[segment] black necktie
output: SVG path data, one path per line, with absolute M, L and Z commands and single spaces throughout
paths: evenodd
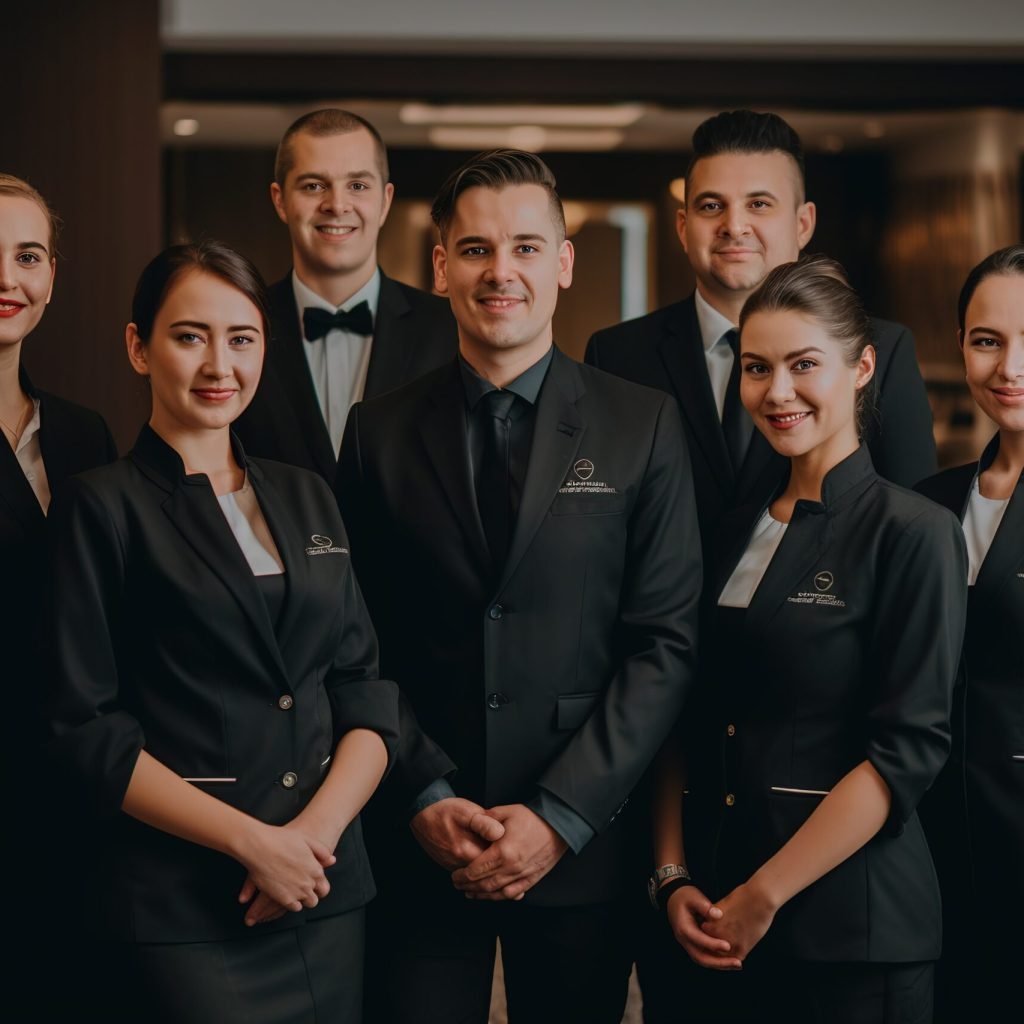
M 511 412 L 516 399 L 514 392 L 503 390 L 493 390 L 482 396 L 477 409 L 484 442 L 480 470 L 476 483 L 478 507 L 495 570 L 499 573 L 506 560 L 510 541 L 512 522 L 509 460 L 510 456 Z
M 303 312 L 303 327 L 306 340 L 312 342 L 320 339 L 333 329 L 340 329 L 367 336 L 373 334 L 373 318 L 368 303 L 364 300 L 348 311 L 340 311 L 332 313 L 318 307 L 306 307 Z
M 733 353 L 733 363 L 727 386 L 722 418 L 722 427 L 734 474 L 738 475 L 746 454 L 753 428 L 752 421 L 742 405 L 739 394 L 741 369 L 739 350 L 739 333 L 734 329 L 727 332 L 725 337 Z

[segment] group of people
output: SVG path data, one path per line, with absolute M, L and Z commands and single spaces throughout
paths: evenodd
M 376 241 L 393 199 L 384 141 L 365 119 L 331 108 L 300 117 L 280 141 L 270 197 L 292 240 L 293 272 L 268 290 L 246 257 L 213 240 L 169 247 L 141 272 L 125 334 L 128 361 L 149 382 L 153 410 L 130 452 L 119 460 L 101 416 L 36 389 L 21 366 L 21 345 L 41 319 L 55 283 L 57 220 L 40 194 L 19 178 L 0 174 L 0 531 L 6 576 L 4 679 L 40 713 L 10 720 L 9 746 L 52 795 L 15 798 L 42 850 L 21 859 L 32 884 L 11 895 L 19 917 L 41 920 L 13 969 L 23 980 L 46 944 L 86 967 L 70 997 L 80 1019 L 253 1024 L 486 1024 L 499 939 L 510 1021 L 619 1024 L 635 962 L 649 1024 L 767 1020 L 849 1022 L 996 1020 L 1017 1002 L 1024 900 L 1024 362 L 1024 244 L 995 252 L 970 272 L 960 297 L 958 336 L 970 393 L 998 430 L 978 463 L 937 474 L 930 410 L 908 330 L 867 316 L 840 265 L 823 255 L 801 255 L 816 227 L 798 135 L 775 114 L 722 112 L 697 128 L 677 230 L 698 283 L 689 299 L 593 335 L 581 365 L 557 349 L 551 324 L 559 291 L 572 285 L 574 252 L 551 171 L 537 155 L 509 149 L 478 154 L 451 174 L 434 201 L 434 296 L 389 279 L 377 266 Z M 22 983 L 22 1019 L 42 1020 L 62 994 Z M 61 946 L 53 921 L 70 917 Z

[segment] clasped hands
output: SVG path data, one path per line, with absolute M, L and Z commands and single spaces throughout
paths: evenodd
M 713 904 L 696 886 L 688 885 L 680 888 L 670 896 L 667 909 L 669 921 L 676 939 L 698 965 L 719 970 L 739 970 L 746 957 L 767 932 L 778 909 L 755 880 L 751 880 L 733 889 L 724 899 Z
M 452 874 L 452 884 L 468 898 L 487 900 L 517 900 L 550 871 L 568 848 L 560 835 L 538 815 L 523 804 L 503 805 L 486 810 L 475 802 L 452 796 L 432 804 L 414 816 L 410 824 L 416 839 L 433 860 Z

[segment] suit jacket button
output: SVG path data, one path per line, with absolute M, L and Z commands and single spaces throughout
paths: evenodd
M 284 773 L 281 778 L 281 782 L 282 786 L 288 789 L 292 788 L 297 784 L 298 778 L 296 773 L 290 771 Z
M 293 707 L 294 701 L 291 695 L 285 694 L 280 696 L 277 703 L 279 708 L 286 711 L 291 709 Z
M 726 805 L 730 807 L 734 806 L 736 797 L 732 793 L 728 793 L 725 797 L 725 801 Z
M 734 736 L 736 732 L 736 728 L 734 724 L 730 723 L 727 727 L 726 731 L 728 736 L 730 737 Z
M 487 701 L 488 707 L 493 710 L 497 710 L 504 705 L 509 704 L 509 699 L 505 694 L 496 692 L 488 695 Z
M 496 621 L 502 619 L 503 611 L 502 605 L 498 604 L 491 607 L 488 612 L 489 618 Z

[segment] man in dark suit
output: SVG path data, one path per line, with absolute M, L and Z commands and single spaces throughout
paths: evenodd
M 456 328 L 446 301 L 386 277 L 377 265 L 377 238 L 394 198 L 384 143 L 373 125 L 356 115 L 339 109 L 323 109 L 303 116 L 289 127 L 278 148 L 271 196 L 276 212 L 290 232 L 294 270 L 270 289 L 271 339 L 259 391 L 235 426 L 248 453 L 312 469 L 333 483 L 342 433 L 350 406 L 359 399 L 385 393 L 449 361 L 456 348 Z
M 420 1023 L 487 1020 L 496 937 L 500 937 L 511 1021 L 618 1023 L 625 1003 L 631 956 L 622 925 L 623 893 L 642 884 L 646 865 L 633 863 L 637 822 L 628 798 L 679 713 L 694 666 L 694 631 L 701 576 L 699 540 L 687 452 L 675 403 L 667 397 L 571 361 L 552 346 L 552 321 L 558 290 L 571 284 L 573 252 L 550 170 L 533 154 L 501 150 L 475 157 L 450 177 L 432 211 L 443 241 L 434 249 L 435 284 L 449 296 L 459 328 L 459 358 L 398 392 L 354 406 L 345 432 L 337 487 L 356 566 L 379 635 L 383 660 L 409 700 L 395 776 L 404 789 L 416 841 L 403 829 L 374 866 L 381 893 L 368 925 L 369 1019 Z M 485 808 L 497 840 L 483 843 L 484 822 L 464 816 L 473 807 Z
M 795 260 L 814 234 L 816 210 L 805 197 L 803 153 L 799 135 L 777 115 L 743 110 L 718 114 L 702 123 L 694 133 L 692 158 L 686 176 L 686 201 L 677 214 L 677 231 L 697 278 L 696 292 L 684 300 L 637 319 L 594 333 L 587 348 L 586 362 L 675 396 L 683 409 L 705 551 L 722 513 L 736 504 L 766 500 L 780 481 L 786 465 L 754 427 L 739 401 L 736 327 L 743 304 L 775 266 Z M 936 471 L 931 412 L 916 359 L 912 334 L 900 324 L 872 319 L 873 341 L 876 349 L 875 414 L 869 421 L 864 436 L 878 474 L 907 487 Z

